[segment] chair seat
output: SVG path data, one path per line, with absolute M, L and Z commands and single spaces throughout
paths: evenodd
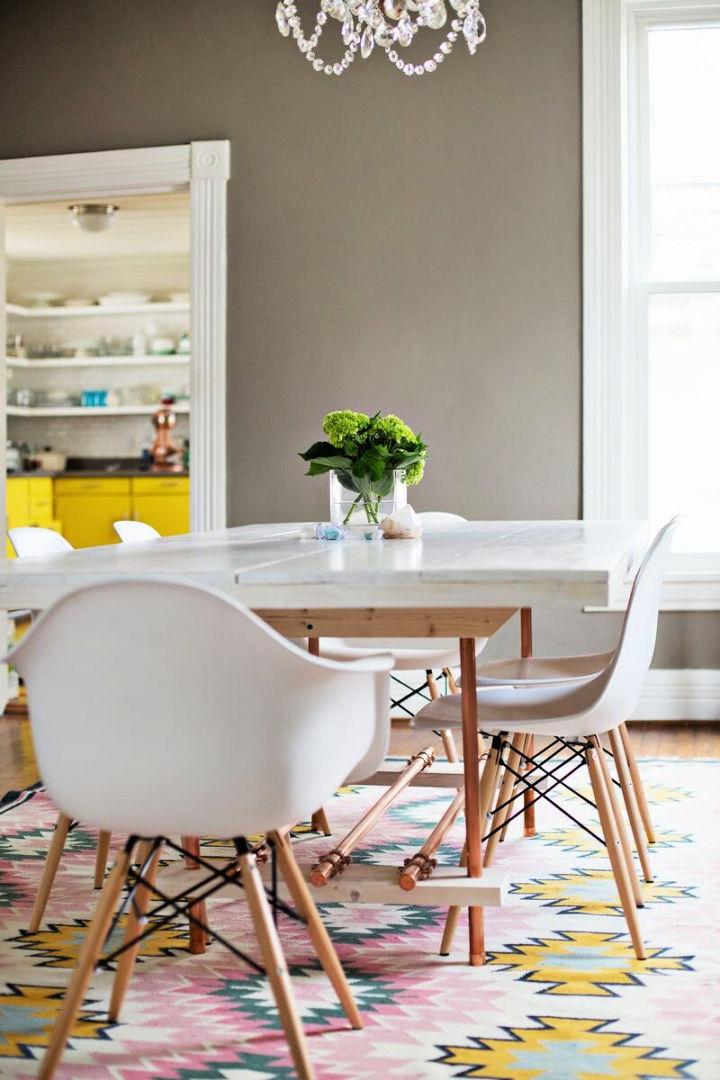
M 360 639 L 322 638 L 320 644 L 320 654 L 325 658 L 338 661 L 354 660 L 379 653 L 391 654 L 395 670 L 436 670 L 459 665 L 458 643 L 456 639 L 432 639 L 431 647 L 429 639 L 375 638 Z
M 476 685 L 481 686 L 508 685 L 540 685 L 550 682 L 583 682 L 599 674 L 611 663 L 613 652 L 562 657 L 535 657 L 502 659 L 488 662 L 479 667 L 477 674 Z
M 598 734 L 610 728 L 602 726 L 599 731 L 591 719 L 586 722 L 583 715 L 599 692 L 593 681 L 577 680 L 544 684 L 519 688 L 509 685 L 477 689 L 478 727 L 485 732 L 518 732 L 575 736 Z M 422 729 L 442 729 L 462 727 L 462 706 L 461 695 L 449 695 L 430 702 L 417 713 L 411 721 L 411 726 Z

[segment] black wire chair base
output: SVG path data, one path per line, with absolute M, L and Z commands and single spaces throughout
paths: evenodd
M 604 837 L 593 831 L 588 825 L 573 814 L 561 803 L 552 798 L 549 793 L 561 787 L 593 809 L 597 809 L 596 802 L 567 782 L 577 772 L 586 765 L 585 752 L 594 746 L 590 741 L 585 739 L 572 740 L 558 736 L 553 738 L 552 742 L 536 755 L 529 755 L 519 748 L 512 746 L 504 736 L 493 735 L 492 740 L 493 750 L 500 753 L 500 769 L 506 769 L 515 779 L 512 792 L 506 800 L 493 808 L 491 815 L 491 821 L 502 811 L 511 806 L 528 791 L 533 791 L 533 797 L 482 836 L 484 843 L 495 834 L 503 830 L 514 820 L 525 813 L 526 808 L 544 799 L 602 846 L 607 847 Z M 508 758 L 511 752 L 519 758 L 518 767 L 510 766 Z M 552 768 L 547 767 L 563 750 L 567 751 Z
M 266 974 L 265 968 L 197 916 L 192 909 L 232 883 L 243 891 L 239 860 L 241 856 L 261 854 L 266 842 L 270 849 L 272 862 L 271 875 L 271 887 L 264 887 L 272 908 L 273 918 L 277 922 L 279 912 L 305 925 L 306 920 L 294 909 L 278 897 L 275 847 L 270 839 L 254 849 L 242 836 L 233 840 L 237 856 L 222 867 L 217 867 L 198 854 L 190 852 L 166 837 L 152 838 L 150 849 L 141 866 L 129 868 L 127 893 L 113 919 L 105 941 L 106 948 L 125 914 L 132 910 L 141 929 L 137 935 L 122 944 L 98 961 L 97 966 L 114 970 L 112 965 L 121 955 L 138 946 L 147 938 L 180 916 L 187 918 L 190 925 L 202 931 L 206 938 L 211 938 L 223 945 L 234 955 L 259 974 Z M 208 873 L 204 878 L 173 896 L 169 896 L 153 881 L 148 879 L 148 872 L 159 850 L 165 847 L 193 862 Z M 139 909 L 136 891 L 141 887 L 148 890 L 150 897 L 160 901 L 149 914 Z M 126 854 L 130 855 L 141 837 L 129 837 L 124 849 Z
M 396 672 L 391 673 L 391 687 L 396 685 L 408 692 L 401 694 L 398 698 L 394 698 L 391 692 L 391 710 L 400 710 L 409 717 L 413 717 L 419 706 L 414 709 L 407 707 L 406 702 L 417 696 L 423 705 L 432 700 L 429 690 L 430 686 L 430 678 L 434 673 L 429 669 L 426 673 L 426 679 L 421 685 L 414 687 L 399 677 Z M 444 680 L 444 691 L 447 695 L 449 682 L 447 673 L 444 671 L 437 676 L 437 680 Z

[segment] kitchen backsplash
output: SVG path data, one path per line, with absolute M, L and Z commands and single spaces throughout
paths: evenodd
M 19 442 L 27 442 L 39 449 L 49 445 L 54 450 L 72 456 L 107 457 L 120 456 L 139 456 L 144 445 L 150 445 L 154 432 L 150 415 L 128 416 L 116 418 L 95 415 L 84 417 L 52 417 L 41 420 L 23 417 L 14 417 L 12 421 L 12 439 Z M 189 436 L 189 415 L 179 415 L 173 438 L 179 443 Z

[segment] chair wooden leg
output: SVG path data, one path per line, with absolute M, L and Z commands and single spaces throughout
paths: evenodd
M 623 745 L 628 766 L 632 779 L 639 810 L 643 823 L 648 843 L 653 844 L 656 840 L 655 833 L 645 793 L 642 778 L 637 763 L 629 732 L 624 722 L 618 729 Z
M 457 762 L 459 757 L 453 733 L 450 729 L 440 729 L 440 735 L 446 756 L 449 762 Z M 434 673 L 429 668 L 426 672 L 426 678 L 428 690 L 431 700 L 436 700 L 440 698 L 441 694 Z
M 609 795 L 606 786 L 603 772 L 598 760 L 598 755 L 604 752 L 591 745 L 586 750 L 586 759 L 595 799 L 616 885 L 636 955 L 639 960 L 646 959 L 645 947 L 642 939 L 634 896 Z
M 61 812 L 58 817 L 36 896 L 29 924 L 29 932 L 34 933 L 38 931 L 50 894 L 64 848 L 71 823 L 71 818 Z
M 304 878 L 297 864 L 293 850 L 287 835 L 273 834 L 281 871 L 293 901 L 299 913 L 306 919 L 308 931 L 321 964 L 332 984 L 345 1013 L 353 1028 L 362 1029 L 363 1021 L 356 1004 L 342 966 Z
M 533 745 L 533 735 L 527 734 L 524 738 L 521 748 L 523 755 L 528 755 Z M 506 819 L 499 837 L 501 844 L 505 840 L 510 820 Z M 518 771 L 528 771 L 528 769 L 524 766 Z M 520 786 L 521 781 L 517 781 L 517 786 Z M 525 798 L 524 793 L 522 798 Z
M 139 942 L 121 954 L 117 962 L 117 969 L 113 984 L 108 1016 L 111 1022 L 118 1021 L 125 996 L 133 971 L 139 948 Z M 151 896 L 151 889 L 144 885 L 138 885 L 135 891 L 134 902 L 129 907 L 123 939 L 123 943 L 130 942 L 142 932 L 146 921 L 146 914 Z M 141 868 L 146 866 L 144 876 L 151 886 L 155 882 L 161 851 L 159 846 L 147 863 L 152 850 L 152 842 L 144 842 L 140 845 L 138 861 Z
M 452 730 L 448 729 L 441 729 L 440 734 L 447 760 L 452 763 L 459 762 L 459 756 L 454 736 Z
M 500 751 L 492 746 L 487 757 L 480 781 L 480 816 L 481 828 L 484 834 L 489 811 L 492 804 L 500 772 Z M 441 955 L 448 955 L 452 949 L 452 945 L 459 918 L 460 911 L 459 907 L 449 907 L 447 915 L 440 948 Z M 466 852 L 463 848 L 463 857 L 460 862 L 461 866 L 465 865 Z
M 67 989 L 60 1014 L 56 1022 L 45 1054 L 40 1065 L 38 1080 L 50 1080 L 60 1060 L 103 944 L 119 897 L 125 880 L 130 862 L 131 852 L 126 848 L 117 859 L 101 893 L 80 952 L 78 962 Z
M 97 891 L 102 888 L 105 876 L 111 836 L 110 832 L 100 831 L 98 837 L 94 877 L 94 887 Z
M 321 833 L 326 836 L 331 836 L 331 831 L 325 810 L 321 807 L 313 813 L 311 820 L 311 827 L 313 831 Z
M 621 789 L 637 852 L 646 882 L 653 882 L 653 875 L 642 819 L 640 815 L 634 788 L 621 738 L 616 730 L 609 731 L 609 739 Z
M 533 656 L 533 617 L 531 608 L 521 608 L 520 616 L 521 657 L 526 658 Z M 524 836 L 529 837 L 536 835 L 536 807 L 535 794 L 530 788 L 526 788 L 524 795 Z M 535 751 L 535 742 L 534 735 L 530 734 L 527 739 L 525 751 L 531 758 Z M 528 771 L 532 766 L 526 765 Z
M 450 668 L 444 668 L 443 671 L 446 677 L 449 690 L 451 694 L 459 694 L 460 690 L 454 674 Z
M 284 956 L 253 854 L 240 855 L 240 864 L 244 890 L 257 936 L 264 964 L 277 1006 L 299 1080 L 313 1080 L 314 1075 L 302 1026 L 296 1007 Z
M 595 738 L 594 740 L 598 753 L 598 763 L 602 772 L 609 800 L 614 817 L 623 855 L 626 863 L 629 879 L 637 907 L 644 907 L 644 901 L 641 887 L 634 860 L 632 847 L 620 804 L 610 773 L 606 755 L 599 739 Z
M 459 922 L 461 910 L 459 906 L 455 906 L 448 909 L 440 947 L 440 955 L 445 956 L 449 955 L 452 949 Z M 459 863 L 460 867 L 466 866 L 467 860 L 467 853 L 464 845 Z
M 190 906 L 189 913 L 195 921 L 189 921 L 189 951 L 194 955 L 200 955 L 205 953 L 209 939 L 198 922 L 207 925 L 207 910 L 204 900 Z M 187 869 L 200 870 L 200 865 L 193 856 L 198 857 L 200 853 L 200 838 L 184 836 L 180 840 L 186 852 L 185 863 Z
M 511 742 L 511 748 L 508 755 L 508 765 L 517 772 L 520 761 L 520 754 L 526 742 L 526 736 L 521 733 L 515 735 Z M 505 769 L 497 801 L 499 806 L 510 799 L 516 780 L 515 776 L 509 769 Z M 489 839 L 485 847 L 484 864 L 487 868 L 491 866 L 503 831 L 499 829 Z M 509 803 L 491 819 L 493 828 L 503 826 L 510 815 L 513 803 Z M 497 822 L 494 817 L 498 817 Z

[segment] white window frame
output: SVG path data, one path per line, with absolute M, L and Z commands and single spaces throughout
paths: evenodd
M 675 23 L 720 25 L 720 0 L 583 0 L 583 109 L 584 231 L 583 514 L 586 519 L 646 519 L 648 511 L 648 438 L 647 309 L 650 292 L 690 291 L 684 283 L 643 284 L 648 252 L 642 250 L 647 211 L 648 131 L 638 118 L 647 115 L 647 30 Z M 720 610 L 720 558 L 711 562 L 707 557 L 678 557 L 666 581 L 662 605 L 664 610 Z M 695 291 L 720 291 L 719 282 L 699 282 Z

